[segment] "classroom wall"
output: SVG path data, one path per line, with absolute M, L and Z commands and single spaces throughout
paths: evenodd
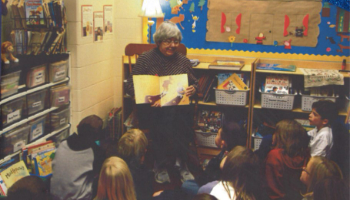
M 119 107 L 122 105 L 121 98 L 122 75 L 121 70 L 121 58 L 124 53 L 124 48 L 128 43 L 135 42 L 133 43 L 141 42 L 142 33 L 141 32 L 142 25 L 141 23 L 142 19 L 138 17 L 138 13 L 141 7 L 141 0 L 124 1 L 118 0 L 66 0 L 65 3 L 67 9 L 68 31 L 68 49 L 71 53 L 71 79 L 72 93 L 71 97 L 72 131 L 76 131 L 76 127 L 80 120 L 86 116 L 93 114 L 97 115 L 104 119 L 106 118 L 109 111 L 114 107 Z M 113 5 L 114 18 L 113 27 L 114 31 L 113 35 L 104 37 L 102 42 L 93 42 L 92 38 L 83 38 L 81 31 L 81 5 L 92 5 L 94 11 L 103 11 L 103 5 Z

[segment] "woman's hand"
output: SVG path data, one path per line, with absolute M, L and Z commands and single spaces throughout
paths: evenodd
M 155 102 L 155 103 L 150 106 L 152 107 L 161 107 L 161 99 L 160 99 L 156 101 Z
M 185 89 L 185 92 L 186 96 L 190 96 L 194 95 L 196 91 L 195 87 L 193 87 L 192 85 L 190 86 Z

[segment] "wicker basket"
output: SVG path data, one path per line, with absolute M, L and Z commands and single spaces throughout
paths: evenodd
M 245 106 L 247 103 L 247 98 L 249 90 L 229 90 L 215 89 L 216 104 L 228 105 L 232 105 Z

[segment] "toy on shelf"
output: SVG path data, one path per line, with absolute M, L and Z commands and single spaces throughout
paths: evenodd
M 2 43 L 1 48 L 1 59 L 5 64 L 9 64 L 10 62 L 10 60 L 14 62 L 19 62 L 19 60 L 15 57 L 14 57 L 12 53 L 13 53 L 14 50 L 13 45 L 10 41 L 6 41 Z

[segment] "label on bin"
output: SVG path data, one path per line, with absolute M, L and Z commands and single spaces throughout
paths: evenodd
M 61 119 L 59 124 L 61 125 L 65 124 L 66 119 L 64 118 Z
M 66 74 L 65 66 L 60 66 L 57 72 L 55 73 L 54 78 L 56 80 L 60 80 L 64 78 L 65 78 Z
M 45 82 L 44 77 L 44 72 L 42 71 L 38 71 L 40 72 L 36 72 L 34 75 L 35 79 L 34 77 L 34 86 L 39 85 Z
M 20 109 L 17 110 L 13 112 L 8 114 L 7 117 L 7 123 L 10 123 L 20 119 L 21 115 L 20 114 Z
M 43 134 L 43 124 L 41 123 L 37 124 L 32 126 L 31 136 L 31 140 L 33 140 L 37 138 Z
M 22 141 L 19 141 L 12 146 L 14 146 L 13 149 L 14 147 L 13 151 L 15 152 L 22 149 L 25 145 L 25 143 L 26 145 L 25 140 L 20 140 Z
M 39 102 L 35 102 L 32 104 L 32 108 L 34 108 L 40 106 L 41 106 L 41 101 L 37 101 Z
M 65 97 L 63 96 L 62 96 L 58 98 L 58 102 L 61 103 L 63 103 L 65 101 Z

